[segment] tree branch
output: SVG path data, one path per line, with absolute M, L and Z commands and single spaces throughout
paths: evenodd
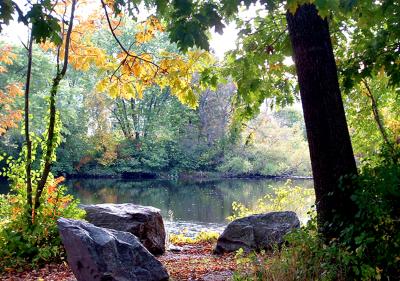
M 108 25 L 113 37 L 120 47 L 129 57 L 133 57 L 139 59 L 143 61 L 151 64 L 158 68 L 161 68 L 157 64 L 151 61 L 140 57 L 132 54 L 126 49 L 118 38 L 116 34 L 115 35 L 115 30 L 112 26 L 111 21 L 109 17 L 106 4 L 105 5 L 104 0 L 101 0 L 102 6 L 104 10 Z

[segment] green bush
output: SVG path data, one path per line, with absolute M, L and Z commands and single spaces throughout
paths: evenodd
M 246 174 L 252 171 L 253 167 L 251 163 L 246 159 L 244 159 L 240 157 L 232 157 L 222 164 L 218 169 L 220 171 L 225 173 L 240 174 Z
M 315 219 L 309 221 L 306 227 L 294 231 L 286 236 L 287 245 L 283 245 L 281 249 L 275 248 L 272 253 L 268 253 L 264 252 L 245 255 L 243 251 L 238 252 L 236 258 L 239 270 L 235 272 L 233 280 L 238 281 L 246 281 L 255 280 L 259 281 L 270 280 L 278 281 L 285 280 L 302 280 L 307 281 L 312 280 L 337 281 L 346 280 L 346 267 L 344 262 L 345 256 L 338 249 L 334 243 L 330 246 L 326 246 L 317 234 L 317 229 Z
M 266 195 L 258 200 L 255 207 L 251 208 L 239 202 L 233 202 L 232 207 L 234 213 L 226 219 L 231 221 L 235 219 L 253 214 L 277 211 L 291 211 L 295 212 L 303 223 L 307 222 L 309 219 L 309 214 L 312 210 L 312 205 L 314 204 L 315 198 L 314 189 L 310 188 L 306 188 L 294 185 L 290 179 L 284 184 L 286 185 L 277 188 L 273 188 L 271 193 L 266 194 Z
M 307 226 L 286 235 L 286 243 L 280 250 L 276 249 L 272 254 L 261 253 L 244 256 L 242 252 L 238 257 L 239 270 L 235 275 L 234 280 L 352 280 L 398 280 L 400 273 L 400 204 L 400 166 L 398 161 L 386 160 L 394 158 L 383 156 L 379 162 L 366 162 L 361 170 L 360 175 L 353 178 L 354 193 L 351 197 L 358 207 L 358 212 L 354 214 L 348 214 L 346 218 L 337 217 L 333 224 L 340 225 L 343 221 L 352 222 L 343 226 L 339 237 L 326 243 L 318 233 L 315 219 L 308 222 Z
M 353 223 L 344 228 L 339 239 L 340 243 L 352 250 L 351 273 L 354 276 L 363 278 L 366 280 L 373 279 L 377 276 L 384 279 L 391 280 L 395 280 L 400 277 L 400 175 L 400 155 L 389 157 L 385 155 L 376 161 L 365 162 L 359 176 L 354 179 L 355 192 L 352 196 L 352 200 L 358 205 L 358 211 L 354 216 Z M 339 217 L 338 221 L 345 219 Z
M 261 114 L 255 119 L 250 124 L 258 130 L 250 129 L 244 130 L 241 135 L 242 139 L 235 144 L 224 150 L 224 156 L 222 162 L 217 166 L 218 170 L 235 174 L 255 174 L 267 176 L 297 175 L 302 176 L 307 176 L 311 174 L 311 167 L 307 143 L 303 135 L 303 131 L 300 125 L 296 123 L 291 127 L 280 127 L 276 121 Z
M 50 173 L 47 183 L 40 200 L 40 207 L 31 213 L 28 210 L 26 185 L 25 180 L 25 162 L 20 159 L 13 160 L 9 157 L 7 161 L 9 168 L 4 173 L 9 177 L 11 192 L 5 195 L 0 195 L 0 271 L 9 268 L 15 268 L 17 269 L 29 266 L 37 266 L 45 263 L 59 261 L 65 258 L 64 252 L 58 232 L 57 223 L 57 219 L 61 217 L 72 218 L 83 218 L 84 211 L 78 208 L 78 201 L 73 199 L 72 195 L 67 195 L 65 186 L 60 185 L 64 178 L 55 178 Z M 33 188 L 36 189 L 38 179 L 35 171 L 33 171 Z

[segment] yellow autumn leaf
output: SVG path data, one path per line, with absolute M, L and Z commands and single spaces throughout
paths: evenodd
M 142 84 L 140 83 L 135 83 L 136 95 L 137 93 L 136 98 L 142 99 L 143 98 L 143 94 L 144 88 Z
M 115 82 L 110 86 L 109 91 L 109 95 L 113 98 L 114 98 L 118 97 L 119 93 L 118 83 L 116 82 Z
M 125 84 L 124 84 L 123 88 L 123 92 L 122 96 L 126 99 L 134 98 L 135 96 L 135 90 L 132 84 L 133 83 L 127 83 Z
M 96 87 L 96 91 L 102 93 L 100 92 L 105 92 L 106 88 L 107 89 L 109 82 L 108 84 L 108 79 L 103 79 L 98 83 L 97 83 Z

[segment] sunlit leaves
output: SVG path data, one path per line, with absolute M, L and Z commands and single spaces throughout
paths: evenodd
M 169 87 L 172 94 L 177 96 L 180 101 L 193 107 L 197 106 L 197 97 L 193 88 L 192 80 L 195 73 L 200 72 L 213 63 L 210 54 L 204 51 L 194 50 L 187 53 L 187 55 L 166 52 L 161 49 L 151 52 L 145 50 L 138 52 L 131 50 L 119 50 L 119 53 L 109 53 L 93 44 L 90 37 L 88 36 L 75 40 L 71 44 L 70 62 L 75 68 L 84 70 L 93 65 L 98 69 L 101 78 L 96 87 L 96 91 L 108 93 L 111 97 L 128 99 L 135 98 L 142 98 L 145 90 L 156 84 L 162 87 Z M 136 27 L 138 31 L 134 36 L 133 44 L 140 46 L 154 39 L 164 28 L 156 18 L 151 17 L 146 21 Z M 74 30 L 73 34 L 80 33 L 75 31 L 85 25 L 86 30 L 94 28 L 87 25 L 82 21 Z
M 0 49 L 0 63 L 3 63 L 9 65 L 13 64 L 13 59 L 17 58 L 16 57 L 16 54 L 12 52 L 12 48 L 9 46 L 5 46 Z
M 24 93 L 21 91 L 22 85 L 19 83 L 11 83 L 6 86 L 4 91 L 0 89 L 0 136 L 6 132 L 10 128 L 17 127 L 18 123 L 22 118 L 22 111 L 15 108 L 15 100 Z M 6 65 L 10 65 L 13 64 L 13 60 L 17 57 L 15 53 L 12 52 L 12 48 L 8 46 L 0 47 L 0 73 L 8 72 L 7 71 Z
M 355 85 L 353 89 L 346 94 L 344 102 L 346 108 L 347 118 L 349 124 L 353 147 L 356 154 L 359 158 L 373 158 L 379 150 L 383 147 L 390 149 L 398 143 L 398 137 L 400 134 L 400 124 L 399 91 L 389 85 L 389 79 L 384 71 L 381 72 Z M 379 117 L 380 125 L 376 122 Z M 384 138 L 382 134 L 386 134 Z
M 136 40 L 136 44 L 141 44 L 149 41 L 154 38 L 157 32 L 161 32 L 164 31 L 164 26 L 160 23 L 158 19 L 152 16 L 147 19 L 145 23 L 141 24 L 138 25 L 139 32 L 135 35 Z
M 165 53 L 161 54 L 166 58 L 160 60 L 157 65 L 149 63 L 151 57 L 146 54 L 140 56 L 130 57 L 124 57 L 121 62 L 121 66 L 118 72 L 111 77 L 107 76 L 98 83 L 96 89 L 101 92 L 108 92 L 110 96 L 114 98 L 121 97 L 126 99 L 135 98 L 141 99 L 145 90 L 156 84 L 162 88 L 169 87 L 173 95 L 177 96 L 179 100 L 183 103 L 193 107 L 197 106 L 198 97 L 193 89 L 192 80 L 195 73 L 200 72 L 210 65 L 211 59 L 210 55 L 206 52 L 198 50 L 189 52 L 187 56 Z
M 194 50 L 190 51 L 186 54 L 166 52 L 162 46 L 149 50 L 147 45 L 164 31 L 164 27 L 155 16 L 150 16 L 147 20 L 136 25 L 134 34 L 127 34 L 124 28 L 126 21 L 121 15 L 115 16 L 107 14 L 109 23 L 98 17 L 98 13 L 94 13 L 85 18 L 80 16 L 72 31 L 70 43 L 69 62 L 75 69 L 86 71 L 94 66 L 98 71 L 98 81 L 95 91 L 107 93 L 114 98 L 122 98 L 126 99 L 137 98 L 141 99 L 146 90 L 155 85 L 162 87 L 169 87 L 173 95 L 177 96 L 180 101 L 192 107 L 196 107 L 198 98 L 192 82 L 194 74 L 202 71 L 213 64 L 211 56 L 206 51 Z M 102 32 L 110 32 L 110 28 L 114 37 L 113 41 L 117 49 L 112 50 L 106 50 L 96 44 L 92 37 Z M 51 50 L 55 53 L 64 53 L 65 43 L 65 37 L 62 45 L 58 47 L 53 43 L 49 42 L 42 44 L 42 48 Z M 113 6 L 113 1 L 106 1 L 105 5 Z M 124 39 L 122 44 L 119 40 Z

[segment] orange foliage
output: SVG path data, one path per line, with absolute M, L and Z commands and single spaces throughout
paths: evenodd
M 61 176 L 50 181 L 47 187 L 46 192 L 46 200 L 49 205 L 48 208 L 43 208 L 44 215 L 52 218 L 55 219 L 61 214 L 62 209 L 66 208 L 68 204 L 72 199 L 72 197 L 68 195 L 66 196 L 60 196 L 60 194 L 58 190 L 59 185 L 66 180 L 65 179 L 65 178 Z
M 157 32 L 163 32 L 165 29 L 156 17 L 152 16 L 151 16 L 143 23 L 138 25 L 139 32 L 135 35 L 136 43 L 138 45 L 149 41 L 155 37 Z
M 93 157 L 91 156 L 85 156 L 81 158 L 77 165 L 75 165 L 75 169 L 78 171 L 79 171 L 81 167 L 93 160 Z
M 105 7 L 95 6 L 98 2 L 89 1 L 79 2 L 80 6 L 89 5 L 91 10 L 96 9 L 90 16 L 77 12 L 70 42 L 69 62 L 74 68 L 85 71 L 92 66 L 96 66 L 99 76 L 99 81 L 96 87 L 97 92 L 108 93 L 112 98 L 120 97 L 128 99 L 133 98 L 141 99 L 145 90 L 155 84 L 161 87 L 170 86 L 172 94 L 178 97 L 180 101 L 195 108 L 198 98 L 191 86 L 193 74 L 201 71 L 213 63 L 210 54 L 204 51 L 193 51 L 184 56 L 179 54 L 173 54 L 161 51 L 154 53 L 143 52 L 135 53 L 127 46 L 120 46 L 120 53 L 109 54 L 103 49 L 96 46 L 91 37 L 97 31 L 103 29 L 112 32 L 115 38 L 123 34 L 121 28 L 124 24 L 123 15 L 114 16 L 114 0 L 104 0 Z M 137 25 L 137 32 L 132 43 L 138 45 L 145 43 L 155 38 L 157 34 L 164 31 L 164 27 L 155 16 L 150 16 L 147 20 Z M 56 10 L 60 18 L 70 6 L 70 2 L 59 2 Z M 42 48 L 57 51 L 57 46 L 49 42 L 42 44 Z M 65 40 L 64 45 L 60 46 L 60 54 L 64 53 Z M 119 45 L 118 39 L 113 39 Z
M 0 136 L 4 134 L 8 129 L 13 128 L 18 126 L 17 124 L 22 118 L 22 111 L 15 108 L 15 99 L 18 97 L 23 95 L 21 83 L 12 83 L 7 85 L 5 91 L 0 90 Z M 11 65 L 16 57 L 16 54 L 12 53 L 12 49 L 9 45 L 4 47 L 0 48 L 0 64 L 2 63 L 4 65 L 0 65 L 0 73 L 8 72 L 5 65 Z

